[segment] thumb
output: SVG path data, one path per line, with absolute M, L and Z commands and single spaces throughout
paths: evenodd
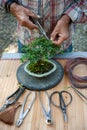
M 54 32 L 52 34 L 51 32 L 50 40 L 54 41 L 56 38 L 57 34 L 58 33 Z

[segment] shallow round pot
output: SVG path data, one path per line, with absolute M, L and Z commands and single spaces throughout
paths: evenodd
M 55 71 L 57 67 L 55 63 L 50 60 L 46 60 L 49 62 L 52 64 L 53 64 L 53 68 L 48 72 L 41 74 L 37 74 L 32 72 L 27 69 L 27 67 L 30 63 L 31 62 L 27 62 L 24 67 L 24 70 L 30 75 L 36 77 L 40 77 L 38 78 L 43 77 L 45 77 L 51 74 Z

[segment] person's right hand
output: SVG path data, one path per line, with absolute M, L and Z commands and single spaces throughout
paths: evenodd
M 29 17 L 38 18 L 38 16 L 33 13 L 33 12 L 26 8 L 22 6 L 15 3 L 12 3 L 10 7 L 10 12 L 16 17 L 19 22 L 20 25 L 23 26 L 24 26 L 30 29 L 30 30 L 35 29 L 39 28 L 37 26 L 37 25 L 34 24 L 29 18 Z

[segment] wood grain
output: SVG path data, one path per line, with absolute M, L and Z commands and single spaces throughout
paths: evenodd
M 10 126 L 0 121 L 0 130 L 20 130 L 18 129 L 25 130 L 87 130 L 87 104 L 84 103 L 78 96 L 74 91 L 72 88 L 67 89 L 68 85 L 69 87 L 70 85 L 69 81 L 66 75 L 65 74 L 61 82 L 56 86 L 52 89 L 48 90 L 49 95 L 50 94 L 54 91 L 60 91 L 66 89 L 72 94 L 73 100 L 71 104 L 67 107 L 68 121 L 68 123 L 65 123 L 63 119 L 63 116 L 61 110 L 56 108 L 52 105 L 51 104 L 52 112 L 53 125 L 47 125 L 45 122 L 45 118 L 42 111 L 38 96 L 38 91 L 37 93 L 37 97 L 32 108 L 24 120 L 22 124 L 19 129 L 16 125 L 16 122 L 18 118 L 20 110 L 20 108 L 17 109 L 15 117 L 14 124 Z M 6 97 L 13 93 L 18 87 L 18 82 L 16 78 L 16 73 L 17 69 L 19 66 L 21 64 L 19 60 L 0 60 L 0 107 L 4 104 Z M 19 102 L 23 102 L 25 95 L 29 90 L 26 90 L 23 95 L 19 98 Z M 44 95 L 44 91 L 41 93 L 43 94 L 42 97 L 44 103 L 45 101 L 45 105 L 49 105 L 48 104 L 46 97 Z M 80 74 L 81 72 L 82 76 L 84 71 L 82 66 L 79 66 L 79 69 L 78 69 L 74 71 L 79 71 L 80 69 Z M 80 91 L 84 94 L 87 95 L 87 91 L 86 89 L 82 89 L 78 91 Z M 63 66 L 64 68 L 66 60 L 59 60 L 59 61 Z M 87 73 L 87 68 L 85 65 L 84 68 Z M 30 100 L 31 99 L 27 100 L 30 101 Z M 28 104 L 29 103 L 25 104 L 28 105 Z

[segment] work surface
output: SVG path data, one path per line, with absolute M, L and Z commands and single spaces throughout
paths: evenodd
M 53 125 L 47 125 L 45 122 L 45 118 L 42 111 L 40 103 L 37 96 L 36 100 L 32 108 L 24 120 L 22 124 L 19 128 L 16 126 L 16 122 L 18 118 L 20 110 L 20 108 L 18 108 L 15 114 L 14 124 L 12 125 L 8 125 L 0 121 L 0 130 L 19 130 L 17 129 L 26 130 L 87 130 L 87 104 L 84 103 L 78 96 L 71 87 L 67 89 L 67 87 L 71 85 L 70 84 L 67 77 L 66 78 L 65 74 L 61 82 L 56 86 L 48 91 L 49 95 L 50 94 L 53 92 L 59 90 L 57 91 L 65 90 L 65 89 L 71 93 L 73 98 L 73 100 L 71 104 L 67 107 L 68 120 L 68 124 L 64 122 L 62 112 L 58 109 L 51 105 L 52 111 L 52 113 Z M 6 97 L 10 95 L 17 89 L 19 85 L 16 76 L 16 72 L 21 63 L 20 62 L 19 60 L 0 60 L 0 107 L 4 104 Z M 79 66 L 79 70 L 78 68 L 77 71 L 80 70 L 80 73 L 84 73 L 82 72 L 85 71 L 87 72 L 87 67 L 85 68 L 86 67 Z M 22 103 L 26 94 L 29 90 L 26 90 L 20 98 L 19 101 L 20 102 Z M 87 95 L 87 90 L 85 89 L 79 90 L 85 95 Z M 58 60 L 64 67 L 66 60 Z M 42 97 L 45 103 L 45 105 L 47 105 L 47 101 L 45 96 Z M 43 90 L 42 94 L 44 95 L 44 92 Z

